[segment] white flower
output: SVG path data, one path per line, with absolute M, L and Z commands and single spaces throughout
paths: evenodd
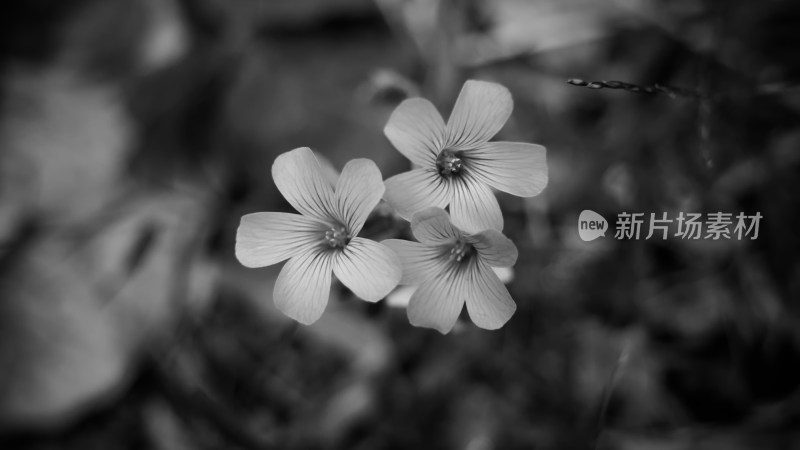
M 438 112 L 430 102 L 421 98 L 408 99 L 401 103 L 393 113 L 384 130 L 386 136 L 401 153 L 420 167 L 387 179 L 385 199 L 407 220 L 423 208 L 434 206 L 444 208 L 448 206 L 454 224 L 469 233 L 489 229 L 503 230 L 503 218 L 492 188 L 518 196 L 529 197 L 539 194 L 547 185 L 548 177 L 545 147 L 535 144 L 511 142 L 488 142 L 507 122 L 513 108 L 513 102 L 509 91 L 500 84 L 471 80 L 465 83 L 446 125 Z
M 410 323 L 415 326 L 433 328 L 444 334 L 452 329 L 465 303 L 470 317 L 478 327 L 491 330 L 500 328 L 507 322 L 516 310 L 516 306 L 505 286 L 491 267 L 511 267 L 517 260 L 517 250 L 513 243 L 499 231 L 491 229 L 469 235 L 453 225 L 447 213 L 440 208 L 429 208 L 415 214 L 411 222 L 412 232 L 419 242 L 391 239 L 382 242 L 399 256 L 403 269 L 403 276 L 399 284 L 420 285 L 411 297 L 407 310 Z
M 407 309 L 411 297 L 417 289 L 417 286 L 411 285 L 400 285 L 389 294 L 386 297 L 386 304 L 390 307 Z M 501 282 L 506 285 L 513 281 L 514 277 L 514 270 L 510 267 L 492 267 L 492 269 L 498 277 Z
M 235 250 L 237 259 L 246 267 L 262 267 L 272 265 L 288 259 L 277 279 L 274 291 L 274 300 L 278 309 L 288 316 L 304 324 L 311 324 L 320 318 L 328 302 L 332 273 L 357 296 L 367 301 L 375 302 L 386 296 L 397 284 L 401 277 L 401 267 L 396 255 L 386 246 L 357 236 L 368 216 L 380 200 L 384 192 L 381 173 L 374 163 L 367 159 L 354 159 L 346 165 L 334 188 L 326 179 L 317 160 L 309 148 L 299 148 L 278 156 L 271 169 L 276 186 L 286 199 L 302 215 L 276 212 L 254 213 L 243 216 L 237 233 Z

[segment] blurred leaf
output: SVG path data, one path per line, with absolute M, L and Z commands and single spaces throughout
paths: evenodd
M 628 14 L 614 6 L 612 1 L 574 0 L 501 0 L 493 2 L 438 0 L 376 0 L 387 18 L 410 35 L 420 52 L 426 59 L 440 57 L 444 45 L 451 54 L 447 56 L 460 65 L 475 66 L 524 54 L 552 51 L 607 37 L 612 33 L 611 25 L 624 20 Z M 448 38 L 453 41 L 448 47 Z
M 26 71 L 14 72 L 4 80 L 4 100 L 0 114 L 0 165 L 5 173 L 17 173 L 17 177 L 3 180 L 4 188 L 10 183 L 13 195 L 0 198 L 3 210 L 19 208 L 18 214 L 44 214 L 48 219 L 73 220 L 97 209 L 107 198 L 110 188 L 118 182 L 128 148 L 132 138 L 132 125 L 125 112 L 120 92 L 107 86 L 87 83 L 68 70 L 55 69 L 41 72 Z
M 0 334 L 0 366 L 6 368 L 0 375 L 0 418 L 9 425 L 50 426 L 69 421 L 97 402 L 102 402 L 125 385 L 144 346 L 168 332 L 169 326 L 183 307 L 176 297 L 186 272 L 192 270 L 193 260 L 185 249 L 196 231 L 196 206 L 179 198 L 145 197 L 130 203 L 115 220 L 88 235 L 59 232 L 41 235 L 22 251 L 2 277 L 2 307 Z M 140 252 L 135 261 L 130 257 Z

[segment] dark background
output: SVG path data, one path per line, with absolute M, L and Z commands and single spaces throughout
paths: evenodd
M 343 0 L 35 0 L 4 3 L 0 11 L 0 448 L 7 449 L 644 449 L 800 449 L 800 288 L 798 178 L 800 163 L 800 4 L 791 1 L 639 0 Z M 270 295 L 279 266 L 249 271 L 233 258 L 233 241 L 241 214 L 288 209 L 271 180 L 270 167 L 278 153 L 310 145 L 339 168 L 355 156 L 373 158 L 386 177 L 407 170 L 409 164 L 387 141 L 381 131 L 396 103 L 409 96 L 430 97 L 446 117 L 463 82 L 471 78 L 500 82 L 512 91 L 516 111 L 497 139 L 540 143 L 547 147 L 551 183 L 540 197 L 525 199 L 500 195 L 508 234 L 521 251 L 509 289 L 519 306 L 514 318 L 500 331 L 486 332 L 465 320 L 448 336 L 409 326 L 403 307 L 359 302 L 337 284 L 324 318 L 312 327 L 298 326 L 275 311 Z M 760 212 L 763 216 L 758 240 L 617 240 L 610 236 L 586 243 L 577 238 L 577 215 L 586 208 L 613 220 L 619 212 Z M 672 86 L 648 93 L 567 85 L 569 78 Z M 407 234 L 406 225 L 378 215 L 367 224 L 366 235 L 377 238 Z

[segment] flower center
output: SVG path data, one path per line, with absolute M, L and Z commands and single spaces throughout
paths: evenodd
M 463 162 L 456 152 L 446 149 L 441 151 L 436 160 L 437 169 L 440 175 L 448 177 L 458 173 L 462 170 Z
M 472 254 L 473 246 L 461 240 L 458 240 L 451 249 L 449 256 L 449 261 L 460 262 L 469 258 L 469 256 Z
M 325 231 L 325 240 L 331 248 L 336 248 L 340 249 L 346 246 L 350 239 L 347 230 L 344 226 L 339 225 L 337 226 L 333 226 L 329 229 Z

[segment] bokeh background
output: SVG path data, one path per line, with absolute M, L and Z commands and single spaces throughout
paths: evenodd
M 800 449 L 800 201 L 800 26 L 800 4 L 792 1 L 650 0 L 31 0 L 5 3 L 0 14 L 0 449 L 466 449 Z M 335 284 L 327 313 L 314 327 L 298 326 L 275 311 L 270 295 L 279 267 L 252 270 L 241 267 L 233 256 L 235 230 L 243 213 L 289 209 L 270 180 L 270 167 L 277 154 L 308 145 L 339 168 L 355 156 L 373 158 L 387 177 L 408 169 L 408 163 L 387 141 L 381 131 L 397 102 L 412 95 L 430 97 L 446 117 L 464 80 L 472 78 L 500 82 L 512 91 L 516 111 L 498 138 L 546 145 L 551 181 L 542 195 L 528 200 L 500 195 L 508 234 L 521 251 L 509 288 L 519 307 L 502 331 L 480 331 L 466 319 L 448 336 L 409 326 L 400 298 L 368 306 Z M 758 240 L 579 240 L 576 219 L 582 209 L 593 209 L 612 221 L 619 212 L 760 212 L 763 216 Z M 568 78 L 675 86 L 676 90 L 654 94 L 570 86 Z M 364 231 L 373 238 L 406 235 L 407 227 L 379 209 Z

